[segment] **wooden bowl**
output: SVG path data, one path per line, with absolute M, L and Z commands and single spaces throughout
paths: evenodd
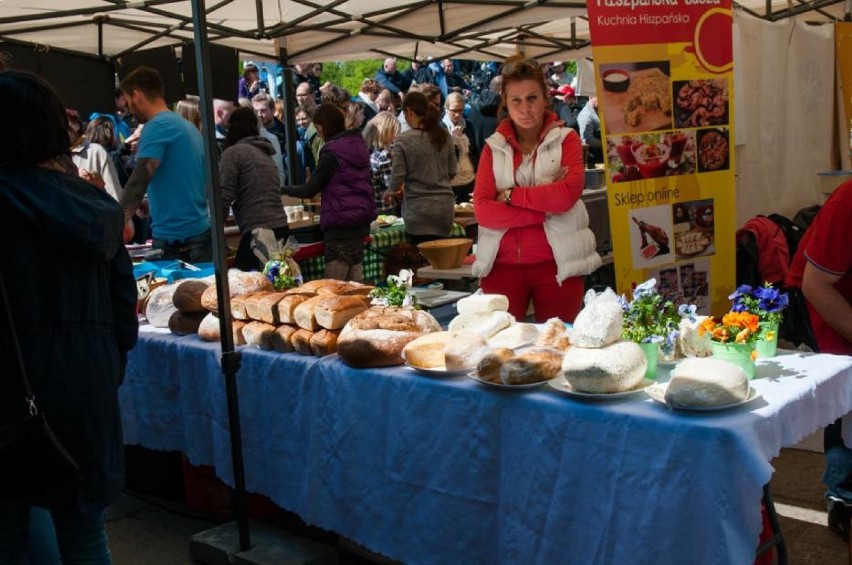
M 452 238 L 450 239 L 441 239 L 422 243 L 417 246 L 419 250 L 433 268 L 438 269 L 450 269 L 459 267 L 469 252 L 472 246 L 473 240 L 468 238 Z

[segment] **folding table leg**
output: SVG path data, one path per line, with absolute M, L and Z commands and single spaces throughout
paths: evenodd
M 763 502 L 772 533 L 773 534 L 771 538 L 759 546 L 756 552 L 757 557 L 761 555 L 773 547 L 777 547 L 777 565 L 788 565 L 788 558 L 786 544 L 782 533 L 770 492 L 768 483 L 763 489 Z

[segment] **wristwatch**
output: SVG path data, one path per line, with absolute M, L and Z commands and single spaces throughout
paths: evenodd
M 509 188 L 511 189 L 506 189 L 505 194 L 506 194 L 505 198 L 505 202 L 507 205 L 511 205 L 511 202 L 513 189 Z

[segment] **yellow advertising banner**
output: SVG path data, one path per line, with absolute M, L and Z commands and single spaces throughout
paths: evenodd
M 729 308 L 728 296 L 735 287 L 735 234 L 736 226 L 733 135 L 732 28 L 730 0 L 589 0 L 588 6 L 596 79 L 596 89 L 605 157 L 608 203 L 618 292 L 630 295 L 631 287 L 651 277 L 657 278 L 659 291 L 677 303 L 686 302 L 696 305 L 702 314 L 720 314 Z
M 843 105 L 845 112 L 845 125 L 852 130 L 852 22 L 837 22 L 835 25 L 836 53 L 839 78 L 843 100 Z

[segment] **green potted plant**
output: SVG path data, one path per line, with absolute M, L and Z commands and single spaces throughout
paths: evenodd
M 664 359 L 672 360 L 675 356 L 680 316 L 673 302 L 664 298 L 656 289 L 656 279 L 652 278 L 637 286 L 633 292 L 633 300 L 628 303 L 622 296 L 621 301 L 623 312 L 623 325 L 622 336 L 626 339 L 637 343 L 644 351 L 648 360 L 647 378 L 655 378 L 658 359 L 661 355 Z

